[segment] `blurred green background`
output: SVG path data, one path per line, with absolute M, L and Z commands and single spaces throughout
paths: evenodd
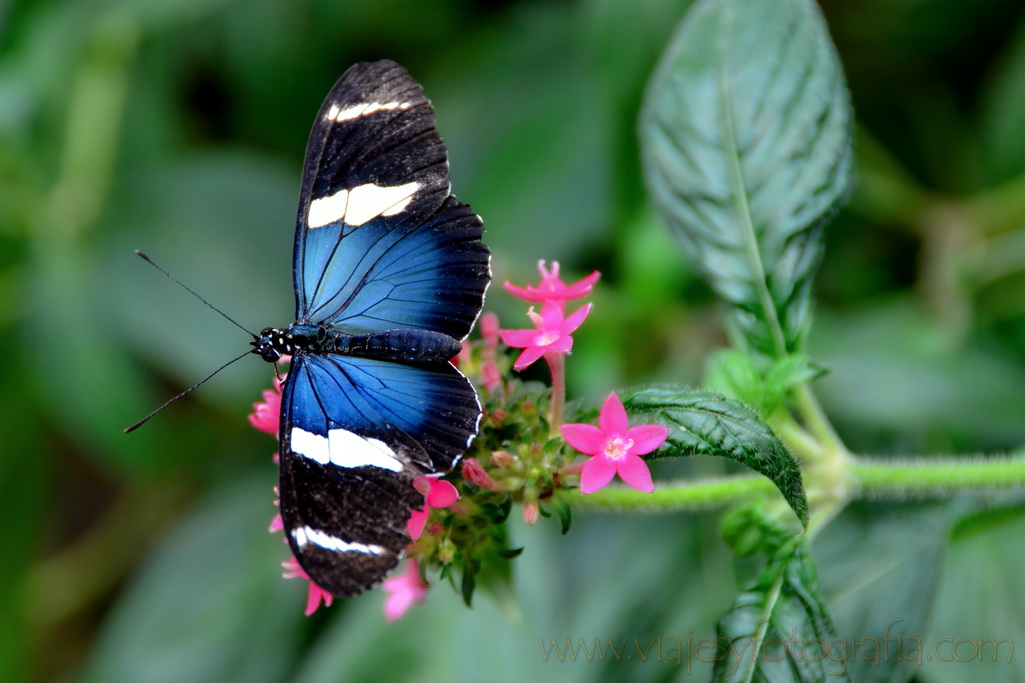
M 398 0 L 25 0 L 0 6 L 0 318 L 7 349 L 0 404 L 0 491 L 6 512 L 0 542 L 0 679 L 117 681 L 554 680 L 668 680 L 709 669 L 699 661 L 545 662 L 537 639 L 706 638 L 731 601 L 742 572 L 718 537 L 717 514 L 622 518 L 579 515 L 566 539 L 550 521 L 531 529 L 514 524 L 516 601 L 498 601 L 481 592 L 471 611 L 443 584 L 396 626 L 383 623 L 380 590 L 303 618 L 304 586 L 278 579 L 285 550 L 264 528 L 273 515 L 274 441 L 250 428 L 244 416 L 272 376 L 262 361 L 241 361 L 129 437 L 120 430 L 247 347 L 249 339 L 132 255 L 140 248 L 246 326 L 254 329 L 291 322 L 290 250 L 303 151 L 314 114 L 331 85 L 353 61 L 394 58 L 423 83 L 450 151 L 453 187 L 484 219 L 497 282 L 534 282 L 536 259 L 558 259 L 570 277 L 601 269 L 593 312 L 568 363 L 570 394 L 593 401 L 615 388 L 652 380 L 699 384 L 706 354 L 726 343 L 718 305 L 647 207 L 634 131 L 645 82 L 688 1 L 604 0 L 494 2 Z M 829 230 L 809 351 L 833 371 L 815 387 L 851 449 L 874 454 L 966 453 L 1014 449 L 1025 440 L 1025 12 L 1017 0 L 833 0 L 822 4 L 853 93 L 860 185 Z M 1019 507 L 971 525 L 990 499 L 938 504 L 855 504 L 817 542 L 820 575 L 840 630 L 881 627 L 892 616 L 920 638 L 1007 637 L 1025 648 L 1025 586 L 1012 569 L 1025 564 Z M 527 326 L 522 306 L 495 286 L 487 302 L 509 328 Z M 918 680 L 958 680 L 964 669 L 927 661 Z M 697 460 L 658 474 L 716 474 L 722 463 Z M 984 664 L 991 680 L 1021 680 L 1022 664 Z

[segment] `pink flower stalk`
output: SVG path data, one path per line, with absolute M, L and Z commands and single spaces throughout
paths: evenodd
M 252 413 L 247 416 L 251 425 L 258 430 L 277 437 L 279 427 L 281 407 L 281 381 L 275 378 L 273 384 L 273 390 L 266 390 L 262 392 L 263 402 L 254 403 Z
M 486 490 L 493 491 L 498 490 L 498 485 L 479 463 L 475 458 L 467 458 L 462 461 L 462 474 L 464 479 L 474 485 Z
M 599 271 L 594 271 L 586 277 L 571 285 L 566 284 L 560 280 L 559 273 L 560 267 L 558 261 L 553 261 L 551 270 L 546 270 L 544 260 L 539 260 L 538 269 L 541 275 L 541 280 L 537 287 L 531 286 L 520 288 L 506 281 L 504 285 L 507 291 L 520 298 L 534 302 L 555 302 L 563 309 L 566 301 L 583 297 L 590 293 L 594 284 L 600 277 Z
M 498 315 L 492 312 L 488 312 L 481 315 L 479 326 L 480 333 L 482 338 L 485 342 L 485 351 L 490 351 L 489 357 L 493 357 L 498 345 L 499 337 L 499 329 L 500 325 Z
M 313 582 L 299 564 L 293 555 L 288 562 L 283 562 L 281 566 L 287 570 L 282 576 L 287 579 L 296 578 L 300 578 L 309 582 L 309 586 L 307 604 L 304 612 L 306 616 L 312 615 L 319 607 L 322 601 L 326 608 L 331 606 L 334 596 Z
M 535 325 L 534 330 L 500 330 L 501 339 L 510 347 L 525 349 L 514 363 L 514 369 L 523 370 L 540 358 L 549 354 L 567 354 L 572 348 L 573 340 L 570 335 L 579 328 L 591 311 L 592 304 L 588 303 L 566 318 L 559 305 L 547 301 L 542 307 L 541 313 L 537 314 L 531 306 L 527 314 Z
M 382 588 L 388 595 L 383 608 L 385 617 L 389 622 L 393 622 L 402 617 L 414 603 L 422 603 L 426 598 L 428 586 L 422 581 L 419 566 L 415 558 L 410 558 L 403 573 L 390 577 L 383 582 Z
M 481 366 L 481 380 L 488 393 L 493 395 L 502 385 L 502 381 L 501 374 L 495 361 L 493 360 L 484 360 Z
M 445 508 L 450 506 L 459 499 L 459 495 L 454 486 L 450 482 L 439 479 L 440 475 L 416 477 L 413 484 L 417 491 L 424 495 L 425 503 L 420 509 L 413 510 L 407 524 L 407 528 L 411 538 L 416 541 L 423 531 L 431 508 Z
M 563 436 L 569 445 L 582 453 L 593 456 L 581 467 L 580 486 L 582 493 L 589 494 L 598 491 L 607 485 L 617 473 L 626 484 L 641 492 L 653 492 L 653 486 L 648 466 L 639 456 L 650 453 L 664 443 L 670 433 L 666 427 L 658 425 L 642 425 L 629 428 L 628 417 L 621 401 L 613 391 L 608 397 L 601 408 L 599 416 L 599 426 L 584 424 L 565 424 L 560 427 Z

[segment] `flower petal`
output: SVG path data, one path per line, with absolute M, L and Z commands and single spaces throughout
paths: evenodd
M 538 334 L 536 329 L 528 330 L 499 330 L 499 335 L 504 343 L 510 347 L 519 348 L 525 348 L 532 345 Z
M 546 299 L 542 305 L 540 316 L 543 321 L 543 329 L 546 331 L 561 331 L 562 326 L 564 326 L 564 314 L 562 306 L 556 301 Z
M 520 355 L 514 363 L 513 368 L 518 371 L 526 368 L 544 355 L 546 348 L 538 346 L 533 346 L 525 349 Z
M 600 272 L 595 270 L 588 276 L 571 285 L 566 286 L 562 296 L 568 299 L 573 299 L 582 297 L 590 293 L 595 283 L 600 278 Z
M 570 446 L 582 453 L 589 455 L 595 455 L 600 453 L 606 442 L 605 434 L 597 427 L 591 424 L 561 424 L 560 429 L 563 437 Z
M 629 425 L 627 415 L 624 407 L 618 396 L 613 391 L 607 398 L 600 411 L 599 418 L 599 423 L 601 430 L 605 433 L 607 437 L 620 436 L 625 436 Z
M 572 334 L 582 324 L 589 314 L 593 305 L 588 303 L 564 319 L 560 327 L 561 334 L 566 335 Z
M 653 491 L 653 485 L 649 469 L 647 465 L 639 456 L 632 454 L 627 454 L 617 465 L 617 470 L 622 480 L 631 487 L 639 491 L 649 493 Z
M 309 584 L 307 604 L 304 613 L 307 617 L 316 612 L 323 600 L 324 607 L 330 607 L 333 601 L 333 595 L 321 588 L 311 580 Z
M 543 296 L 532 287 L 522 288 L 511 284 L 507 280 L 504 284 L 505 289 L 516 297 L 529 301 L 535 302 L 543 300 Z
M 446 508 L 456 502 L 459 498 L 458 492 L 453 484 L 447 481 L 441 480 L 434 480 L 429 493 L 426 497 L 426 503 L 429 508 Z
M 581 472 L 580 483 L 581 492 L 585 494 L 589 494 L 597 491 L 605 487 L 612 479 L 616 472 L 616 466 L 603 456 L 594 456 L 584 464 Z
M 637 455 L 644 455 L 650 453 L 663 444 L 668 437 L 669 433 L 669 429 L 660 425 L 641 425 L 629 429 L 626 433 L 627 438 L 633 441 L 634 445 L 630 448 L 629 453 Z
M 403 573 L 391 576 L 382 583 L 382 590 L 388 594 L 384 606 L 384 614 L 387 620 L 392 622 L 400 618 L 415 603 L 421 603 L 426 599 L 427 587 L 420 578 L 419 566 L 415 559 L 411 558 Z
M 428 515 L 428 508 L 425 504 L 421 509 L 413 510 L 407 522 L 407 529 L 412 540 L 417 540 L 423 532 Z
M 563 354 L 567 354 L 572 350 L 573 344 L 573 339 L 569 336 L 561 336 L 550 344 L 545 347 L 546 353 L 549 352 Z

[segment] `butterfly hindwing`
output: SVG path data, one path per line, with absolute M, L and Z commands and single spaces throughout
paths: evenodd
M 405 526 L 411 510 L 423 506 L 422 496 L 411 486 L 415 476 L 450 469 L 476 432 L 480 409 L 473 386 L 449 363 L 410 365 L 354 356 L 296 354 L 284 387 L 281 432 L 281 512 L 291 549 L 312 579 L 335 595 L 353 595 L 374 584 L 396 564 L 409 540 Z
M 434 113 L 420 86 L 396 63 L 386 61 L 353 66 L 335 85 L 317 117 L 308 146 L 297 221 L 294 270 L 298 320 L 334 325 L 354 335 L 398 328 L 431 329 L 459 339 L 465 337 L 479 312 L 489 279 L 489 253 L 479 240 L 483 230 L 479 217 L 449 194 L 447 151 L 434 128 Z

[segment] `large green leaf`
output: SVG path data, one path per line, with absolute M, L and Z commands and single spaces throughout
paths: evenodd
M 847 681 L 846 655 L 819 595 L 815 569 L 804 542 L 782 547 L 752 586 L 738 595 L 730 610 L 717 624 L 718 650 L 712 681 L 746 682 L 753 681 L 798 681 L 817 682 L 826 680 Z
M 767 424 L 745 405 L 714 392 L 695 392 L 664 385 L 637 391 L 626 396 L 624 403 L 634 422 L 649 422 L 667 426 L 671 431 L 663 447 L 648 457 L 683 456 L 700 454 L 725 457 L 739 462 L 769 478 L 777 487 L 804 525 L 808 523 L 808 506 L 798 463 Z
M 935 606 L 951 523 L 958 511 L 965 509 L 964 501 L 954 500 L 939 504 L 856 504 L 847 509 L 815 540 L 814 555 L 823 579 L 822 592 L 827 601 L 838 632 L 847 644 L 848 673 L 853 680 L 866 683 L 895 683 L 908 680 L 918 667 L 916 651 L 920 654 Z
M 692 7 L 681 23 L 649 85 L 640 126 L 646 178 L 656 207 L 719 295 L 735 306 L 734 322 L 752 348 L 778 358 L 798 348 L 808 324 L 811 280 L 821 255 L 821 224 L 846 196 L 852 181 L 851 107 L 839 62 L 817 5 L 810 0 L 705 0 Z

